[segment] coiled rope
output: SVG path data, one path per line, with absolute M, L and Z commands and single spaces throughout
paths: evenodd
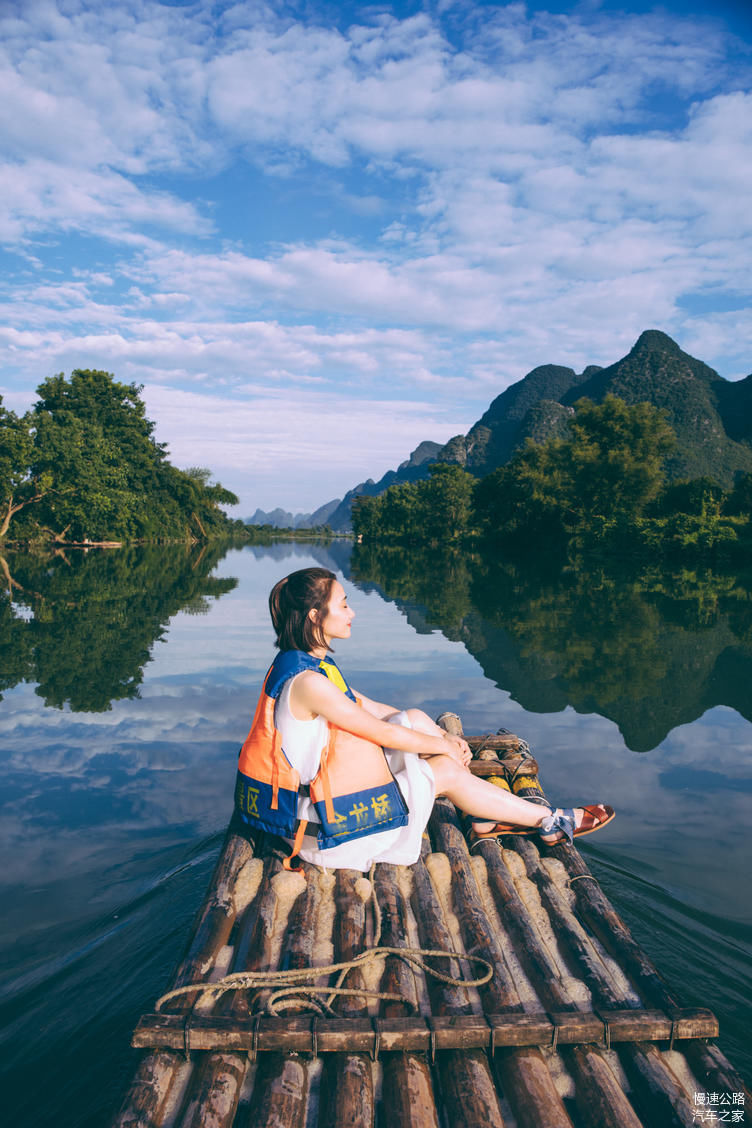
M 378 947 L 363 952 L 351 960 L 326 966 L 261 972 L 241 972 L 228 975 L 214 982 L 193 983 L 174 989 L 160 997 L 155 1006 L 157 1013 L 171 1000 L 193 992 L 199 992 L 193 1006 L 204 996 L 215 1002 L 229 991 L 257 989 L 251 1001 L 251 1012 L 262 991 L 276 988 L 260 1013 L 275 1015 L 293 1006 L 306 1006 L 320 1013 L 333 1014 L 331 1003 L 336 996 L 354 996 L 413 1004 L 402 995 L 363 988 L 345 988 L 341 984 L 352 969 L 361 968 L 375 960 L 396 956 L 445 984 L 465 988 L 482 986 L 492 978 L 493 968 L 490 962 L 479 956 L 462 954 L 454 951 L 410 948 Z M 427 958 L 449 958 L 483 965 L 486 973 L 474 979 L 459 979 L 440 972 L 426 963 Z M 339 973 L 336 985 L 317 985 L 312 981 Z
M 466 988 L 483 986 L 493 977 L 493 965 L 482 957 L 449 950 L 378 946 L 382 928 L 381 911 L 375 893 L 373 863 L 369 874 L 374 920 L 374 946 L 350 960 L 325 966 L 260 972 L 236 972 L 212 982 L 191 983 L 171 990 L 156 1000 L 155 1009 L 158 1013 L 164 1005 L 174 999 L 193 992 L 197 993 L 192 1009 L 205 997 L 213 1003 L 230 991 L 257 989 L 250 1001 L 251 1014 L 263 991 L 274 989 L 259 1013 L 277 1016 L 280 1011 L 297 1007 L 336 1017 L 331 1005 L 335 997 L 346 996 L 400 1002 L 416 1009 L 411 1000 L 399 994 L 374 990 L 363 987 L 347 988 L 342 985 L 348 974 L 356 968 L 362 968 L 375 960 L 395 956 L 441 982 L 451 986 Z M 426 963 L 427 958 L 443 958 L 484 965 L 485 973 L 476 979 L 459 979 L 440 972 Z M 314 980 L 338 974 L 335 985 L 317 985 Z

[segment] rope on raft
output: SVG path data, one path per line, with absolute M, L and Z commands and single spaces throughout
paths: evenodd
M 411 948 L 377 947 L 363 952 L 350 961 L 317 967 L 261 972 L 244 972 L 234 973 L 213 982 L 193 983 L 175 989 L 161 996 L 154 1006 L 158 1013 L 163 1005 L 175 998 L 193 992 L 213 997 L 217 1000 L 228 991 L 257 989 L 251 1001 L 251 1011 L 262 991 L 276 987 L 260 1013 L 279 1015 L 279 1010 L 297 1006 L 309 1007 L 319 1013 L 333 1014 L 331 1003 L 335 996 L 347 995 L 412 1004 L 409 1000 L 398 994 L 361 988 L 345 988 L 341 985 L 348 973 L 376 959 L 384 959 L 388 956 L 397 956 L 447 985 L 466 988 L 482 986 L 493 977 L 493 968 L 490 962 L 479 956 L 462 954 L 454 951 Z M 432 957 L 452 959 L 484 965 L 486 971 L 482 976 L 469 980 L 452 977 L 429 966 L 425 960 Z M 336 985 L 318 986 L 310 980 L 339 973 Z

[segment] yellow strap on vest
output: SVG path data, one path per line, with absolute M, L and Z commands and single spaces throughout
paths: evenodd
M 347 692 L 348 687 L 339 669 L 333 664 L 327 662 L 324 658 L 320 663 L 319 668 L 331 682 L 339 688 L 343 693 Z
M 307 820 L 300 820 L 296 831 L 291 854 L 283 860 L 283 869 L 290 871 L 301 868 L 293 865 L 293 860 L 298 854 L 302 846 L 302 843 L 308 823 Z

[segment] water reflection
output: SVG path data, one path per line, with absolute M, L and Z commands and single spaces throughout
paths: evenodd
M 137 697 L 153 644 L 162 637 L 169 619 L 180 610 L 196 615 L 208 612 L 209 602 L 234 589 L 237 580 L 209 576 L 226 547 L 154 546 L 84 553 L 59 551 L 53 555 L 13 555 L 0 560 L 7 593 L 0 601 L 0 690 L 7 690 L 24 681 L 34 681 L 45 705 L 61 708 L 67 704 L 75 712 L 98 712 L 110 709 L 112 701 Z
M 219 555 L 166 546 L 43 560 L 8 557 L 13 599 L 0 602 L 3 685 L 8 691 L 0 707 L 0 855 L 0 981 L 0 1070 L 13 1074 L 17 1101 L 8 1122 L 23 1124 L 30 1088 L 41 1073 L 49 1082 L 33 1107 L 35 1122 L 70 1128 L 107 1123 L 117 1098 L 112 1082 L 131 1071 L 130 1030 L 161 990 L 178 958 L 230 812 L 238 746 L 245 735 L 274 643 L 266 602 L 271 585 L 288 571 L 317 563 L 355 581 L 356 631 L 336 653 L 353 684 L 374 699 L 419 705 L 433 714 L 454 707 L 474 732 L 504 724 L 528 738 L 539 757 L 548 793 L 568 802 L 583 796 L 613 800 L 619 816 L 607 833 L 585 840 L 583 849 L 608 892 L 660 966 L 699 1006 L 711 1003 L 720 1015 L 725 1048 L 744 1066 L 751 924 L 743 893 L 749 867 L 751 726 L 729 708 L 712 709 L 693 725 L 682 724 L 713 702 L 726 702 L 749 715 L 750 587 L 737 577 L 648 574 L 625 576 L 516 567 L 451 556 L 364 553 L 339 540 L 329 545 L 278 543 Z M 629 754 L 609 716 L 619 720 L 635 746 L 651 747 L 669 727 L 678 726 L 652 756 Z
M 711 571 L 665 570 L 655 567 L 629 571 L 624 566 L 560 568 L 555 561 L 490 561 L 466 555 L 393 551 L 356 546 L 351 563 L 353 578 L 363 587 L 376 586 L 388 598 L 396 600 L 418 632 L 438 627 L 447 638 L 462 641 L 490 678 L 530 712 L 559 712 L 569 705 L 581 713 L 596 713 L 616 722 L 630 750 L 644 752 L 656 748 L 675 727 L 693 721 L 714 706 L 726 705 L 752 720 L 752 577 Z

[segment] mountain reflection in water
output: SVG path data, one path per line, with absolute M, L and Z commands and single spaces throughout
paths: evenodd
M 0 792 L 0 905 L 0 1072 L 7 1076 L 7 1123 L 79 1128 L 107 1124 L 136 1057 L 129 1048 L 130 1030 L 164 988 L 202 896 L 230 813 L 238 747 L 248 729 L 263 676 L 274 652 L 266 599 L 273 582 L 297 568 L 318 564 L 339 571 L 357 613 L 352 640 L 337 645 L 337 658 L 353 685 L 377 700 L 461 713 L 468 732 L 486 731 L 503 724 L 531 742 L 551 798 L 612 801 L 618 817 L 603 834 L 583 840 L 583 854 L 629 926 L 688 1005 L 709 1005 L 721 1017 L 721 1045 L 743 1071 L 751 1062 L 747 1033 L 752 922 L 748 897 L 750 806 L 752 607 L 749 578 L 710 573 L 560 569 L 430 553 L 370 551 L 339 540 L 327 545 L 281 542 L 222 553 L 220 547 L 162 546 L 38 557 L 6 554 L 0 609 Z
M 527 710 L 538 713 L 557 712 L 571 706 L 579 713 L 597 714 L 616 722 L 629 749 L 645 753 L 657 747 L 675 727 L 691 722 L 715 706 L 727 705 L 752 721 L 752 573 L 746 576 L 703 570 L 644 568 L 634 572 L 614 564 L 611 568 L 557 567 L 555 562 L 494 562 L 458 554 L 417 553 L 355 546 L 351 564 L 353 577 L 362 587 L 376 586 L 386 598 L 395 599 L 417 631 L 439 628 L 448 638 L 461 641 L 482 667 L 485 674 Z

